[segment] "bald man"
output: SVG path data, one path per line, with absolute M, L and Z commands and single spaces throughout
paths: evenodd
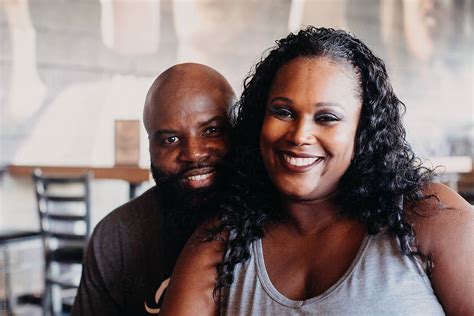
M 152 174 L 157 185 L 140 196 L 114 210 L 97 225 L 91 238 L 85 256 L 81 281 L 72 315 L 153 315 L 159 312 L 162 297 L 176 260 L 187 239 L 199 223 L 213 215 L 221 176 L 220 163 L 228 151 L 230 125 L 228 117 L 229 110 L 235 98 L 234 92 L 225 78 L 215 70 L 204 65 L 188 63 L 174 66 L 159 75 L 150 88 L 145 101 L 143 120 L 148 135 Z

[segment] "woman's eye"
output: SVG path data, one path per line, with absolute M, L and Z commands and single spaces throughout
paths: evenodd
M 166 144 L 171 144 L 175 143 L 179 141 L 179 138 L 176 136 L 170 136 L 172 137 L 168 137 L 163 140 L 163 143 Z
M 285 108 L 279 107 L 271 106 L 269 110 L 269 112 L 273 115 L 277 117 L 288 119 L 290 119 L 294 118 L 294 116 L 292 112 Z
M 330 114 L 324 114 L 322 115 L 316 116 L 315 121 L 320 122 L 327 123 L 341 120 L 336 115 Z

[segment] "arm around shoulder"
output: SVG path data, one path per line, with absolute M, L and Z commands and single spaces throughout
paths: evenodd
M 214 300 L 213 292 L 217 274 L 216 265 L 222 261 L 224 249 L 223 242 L 215 240 L 207 242 L 204 242 L 202 237 L 205 232 L 205 228 L 200 227 L 188 241 L 179 258 L 172 275 L 169 287 L 168 287 L 160 314 L 165 316 L 170 315 L 177 315 L 181 316 L 190 315 L 217 315 L 218 311 L 218 302 Z
M 436 195 L 441 203 L 423 203 L 420 211 L 428 216 L 416 216 L 413 220 L 416 235 L 421 251 L 427 255 L 432 261 L 433 266 L 431 276 L 431 281 L 436 294 L 446 313 L 450 315 L 474 315 L 474 258 L 474 208 L 455 192 L 443 184 L 430 184 L 426 190 L 428 194 Z M 436 204 L 439 205 L 436 211 Z

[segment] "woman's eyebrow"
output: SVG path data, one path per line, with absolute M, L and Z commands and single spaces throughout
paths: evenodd
M 318 102 L 313 106 L 318 107 L 337 107 L 342 108 L 341 104 L 336 102 Z
M 282 101 L 287 103 L 291 103 L 292 105 L 293 101 L 291 99 L 284 97 L 277 97 L 273 98 L 269 101 L 271 102 L 278 101 Z
M 340 104 L 336 102 L 327 102 L 323 101 L 325 102 L 317 102 L 313 105 L 316 107 L 337 107 L 342 108 L 341 104 Z M 282 101 L 289 104 L 293 104 L 294 102 L 290 99 L 286 97 L 275 97 L 270 100 L 270 102 L 281 101 Z

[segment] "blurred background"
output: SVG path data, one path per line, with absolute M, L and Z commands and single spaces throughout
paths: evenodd
M 43 245 L 39 238 L 9 238 L 16 232 L 37 232 L 39 228 L 38 207 L 31 173 L 36 167 L 65 174 L 92 170 L 94 174 L 90 184 L 90 222 L 91 228 L 113 209 L 151 186 L 148 174 L 149 159 L 146 133 L 142 125 L 142 111 L 145 95 L 155 76 L 173 64 L 192 61 L 209 65 L 227 77 L 237 94 L 241 94 L 243 80 L 252 67 L 276 40 L 309 24 L 344 29 L 351 32 L 364 41 L 387 65 L 395 91 L 406 106 L 405 124 L 408 138 L 416 153 L 430 165 L 440 165 L 441 179 L 472 201 L 474 188 L 472 169 L 474 130 L 474 36 L 473 31 L 474 1 L 468 0 L 156 0 L 0 0 L 0 230 L 6 236 L 2 242 L 0 299 L 11 301 L 0 306 L 0 314 L 14 310 L 17 315 L 30 315 L 36 311 L 25 298 L 30 294 L 41 295 L 43 288 Z M 138 163 L 128 169 L 117 168 L 115 161 L 115 120 L 139 120 Z

